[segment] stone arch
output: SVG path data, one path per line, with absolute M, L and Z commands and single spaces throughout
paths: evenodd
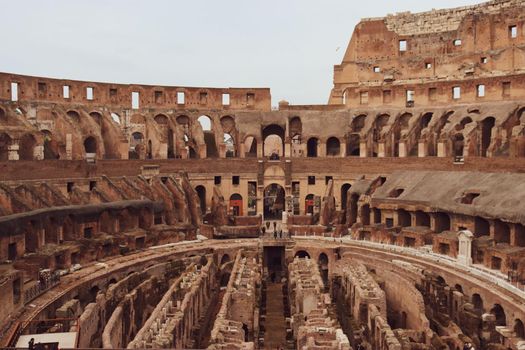
M 219 154 L 216 142 L 212 119 L 206 115 L 200 115 L 197 120 L 202 129 L 204 142 L 206 146 L 206 158 L 218 158 Z
M 523 339 L 525 339 L 525 329 L 523 321 L 519 320 L 521 319 L 517 319 L 514 321 L 514 325 L 513 330 L 516 337 Z
M 300 117 L 299 116 L 295 116 L 290 119 L 289 124 L 289 137 L 292 138 L 297 135 L 302 135 L 302 122 Z
M 90 117 L 100 126 L 102 125 L 102 116 L 99 112 L 95 111 L 89 113 Z
M 490 313 L 494 315 L 496 319 L 496 326 L 506 326 L 507 322 L 506 319 L 506 315 L 503 307 L 499 304 L 494 304 L 490 311 Z
M 494 117 L 487 117 L 481 121 L 481 133 L 480 152 L 480 156 L 485 157 L 489 156 L 488 155 L 488 151 L 491 143 L 492 133 L 496 121 Z
M 276 124 L 272 124 L 265 127 L 262 132 L 263 140 L 263 156 L 273 158 L 278 158 L 284 156 L 284 148 L 285 132 L 284 128 Z
M 307 194 L 309 195 L 305 196 L 305 215 L 309 214 L 313 215 L 314 211 L 314 201 L 315 197 L 314 194 Z
M 96 154 L 97 152 L 97 143 L 96 139 L 92 136 L 88 136 L 88 137 L 84 139 L 84 150 L 86 154 Z
M 231 257 L 227 254 L 223 254 L 220 261 L 220 266 L 224 265 L 224 264 L 229 262 L 231 261 Z
M 223 135 L 223 141 L 225 145 L 225 157 L 228 158 L 232 158 L 236 157 L 236 148 L 237 150 L 236 143 L 234 137 L 231 133 L 226 133 L 226 131 Z
M 212 127 L 213 125 L 212 120 L 209 116 L 205 115 L 200 115 L 197 120 L 201 126 L 202 130 L 205 131 L 212 131 Z
M 484 312 L 483 301 L 482 297 L 478 293 L 474 293 L 471 298 L 472 303 L 474 307 L 474 309 L 478 310 L 482 313 Z
M 184 126 L 189 126 L 190 122 L 190 120 L 188 116 L 184 115 L 180 115 L 176 117 L 176 120 L 177 124 Z
M 195 190 L 199 198 L 199 203 L 201 211 L 201 212 L 203 215 L 205 214 L 207 210 L 206 201 L 206 188 L 202 185 L 200 185 L 195 188 Z
M 320 274 L 326 288 L 327 287 L 328 287 L 329 282 L 328 278 L 329 272 L 329 259 L 326 253 L 323 252 L 319 254 L 317 261 Z
M 25 134 L 20 138 L 19 143 L 19 156 L 20 160 L 33 160 L 34 158 L 34 149 L 36 145 L 36 141 L 35 137 L 31 134 Z
M 340 156 L 341 152 L 341 147 L 339 139 L 336 137 L 329 137 L 327 141 L 326 146 L 326 150 L 327 156 L 332 156 L 332 157 L 336 156 Z
M 230 196 L 229 202 L 229 206 L 234 216 L 243 216 L 243 198 L 239 193 L 235 193 Z
M 159 125 L 168 125 L 168 117 L 166 115 L 162 114 L 157 114 L 156 116 L 155 114 L 154 121 Z
M 312 137 L 308 139 L 307 144 L 307 157 L 312 157 L 310 158 L 318 157 L 318 151 L 319 139 L 315 137 Z
M 463 134 L 459 133 L 454 136 L 453 143 L 453 155 L 456 157 L 463 157 L 464 155 L 464 150 L 465 140 Z
M 42 135 L 43 139 L 43 151 L 44 159 L 60 159 L 59 148 L 57 141 L 54 138 L 52 134 L 49 130 L 41 130 Z
M 236 130 L 236 125 L 235 120 L 232 116 L 228 115 L 221 117 L 220 122 L 222 128 L 224 133 L 234 133 Z
M 294 257 L 302 258 L 302 259 L 306 258 L 310 259 L 311 258 L 309 253 L 305 250 L 299 250 L 295 253 Z
M 268 220 L 278 220 L 282 218 L 282 213 L 285 208 L 285 192 L 284 187 L 277 183 L 273 183 L 265 187 L 264 192 L 264 218 Z
M 75 110 L 68 110 L 66 113 L 66 114 L 73 122 L 78 123 L 80 122 L 80 114 Z
M 341 202 L 341 208 L 342 210 L 346 210 L 347 207 L 348 191 L 352 186 L 351 184 L 347 183 L 346 183 L 341 186 L 341 196 L 340 194 Z
M 506 223 L 500 220 L 495 220 L 494 223 L 494 241 L 497 243 L 505 243 L 510 244 L 510 229 L 509 224 Z
M 130 137 L 129 148 L 129 159 L 139 159 L 144 158 L 145 149 L 144 142 L 144 135 L 140 132 L 133 132 Z
M 354 118 L 353 119 L 350 126 L 352 132 L 356 133 L 360 133 L 364 127 L 366 121 L 367 115 L 359 115 Z

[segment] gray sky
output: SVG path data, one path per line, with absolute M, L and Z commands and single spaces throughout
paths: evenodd
M 429 10 L 438 5 L 443 8 L 475 4 L 477 0 L 442 0 L 438 3 L 426 0 L 382 0 L 366 1 L 334 0 L 146 0 L 0 0 L 2 30 L 0 32 L 0 71 L 31 75 L 84 80 L 167 85 L 225 87 L 271 87 L 274 106 L 283 98 L 294 104 L 326 104 L 331 87 L 333 65 L 340 63 L 354 27 L 362 17 L 376 17 L 407 10 L 414 12 Z

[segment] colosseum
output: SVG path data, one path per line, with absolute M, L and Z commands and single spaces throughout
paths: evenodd
M 38 349 L 233 349 L 394 350 L 525 350 L 525 207 L 525 69 L 525 0 L 495 0 L 472 6 L 418 13 L 407 12 L 361 20 L 354 30 L 341 63 L 334 66 L 332 88 L 326 105 L 293 105 L 284 100 L 272 108 L 270 88 L 216 88 L 102 83 L 0 73 L 0 347 Z

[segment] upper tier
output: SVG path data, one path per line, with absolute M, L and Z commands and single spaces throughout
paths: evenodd
M 120 84 L 57 79 L 20 75 L 5 73 L 0 73 L 0 100 L 32 101 L 92 105 L 104 105 L 108 107 L 123 109 L 156 108 L 194 110 L 212 110 L 216 109 L 227 110 L 246 110 L 267 111 L 271 110 L 271 97 L 269 88 L 218 88 L 196 87 L 158 86 L 133 84 Z
M 504 98 L 522 98 L 524 94 L 522 84 L 525 71 L 525 0 L 497 0 L 478 5 L 447 10 L 437 10 L 416 14 L 408 12 L 385 17 L 364 19 L 356 26 L 342 62 L 334 67 L 334 85 L 329 100 L 329 104 L 345 104 L 349 107 L 378 103 L 400 105 L 410 101 L 419 105 L 446 104 L 455 99 L 452 88 L 457 87 L 462 89 L 460 96 L 468 95 L 469 100 L 487 100 L 494 101 Z M 483 86 L 482 91 L 475 91 L 479 84 Z

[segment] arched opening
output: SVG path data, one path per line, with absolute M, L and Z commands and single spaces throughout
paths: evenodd
M 454 288 L 457 289 L 455 290 L 463 294 L 464 293 L 463 290 L 462 286 L 458 284 L 455 284 Z
M 314 195 L 312 194 L 308 194 L 305 198 L 305 215 L 309 215 L 307 214 L 313 215 L 314 211 Z
M 292 141 L 291 146 L 291 155 L 294 157 L 302 156 L 302 151 L 303 153 L 301 142 L 302 144 L 302 122 L 300 117 L 296 116 L 291 118 L 289 122 L 289 128 L 288 126 L 289 133 L 289 137 Z
M 359 195 L 355 193 L 353 193 L 350 198 L 350 205 L 347 211 L 348 222 L 347 223 L 348 225 L 352 225 L 356 223 L 357 222 L 358 206 Z
M 69 110 L 71 111 L 67 111 L 66 114 L 73 122 L 78 123 L 80 122 L 80 116 L 78 112 L 73 110 Z
M 283 187 L 275 183 L 268 186 L 264 189 L 264 216 L 265 220 L 280 220 L 282 217 L 282 213 L 284 209 L 285 203 L 285 192 Z
M 410 213 L 403 209 L 399 209 L 398 212 L 398 226 L 405 227 L 410 227 L 411 225 L 411 217 Z
M 348 192 L 351 187 L 351 184 L 347 183 L 346 183 L 341 186 L 341 197 L 340 195 L 341 201 L 341 208 L 342 210 L 346 210 L 347 206 Z
M 201 126 L 202 130 L 205 131 L 211 131 L 212 129 L 212 125 L 211 118 L 205 115 L 201 115 L 197 120 Z
M 96 300 L 96 296 L 97 296 L 100 290 L 101 289 L 97 286 L 93 286 L 89 291 L 89 301 L 88 303 L 94 302 Z
M 415 216 L 416 226 L 419 226 L 430 227 L 430 218 L 429 214 L 419 210 L 415 212 Z
M 220 121 L 223 132 L 223 138 L 224 144 L 226 148 L 225 150 L 225 154 L 227 158 L 236 157 L 237 155 L 237 144 L 235 138 L 237 134 L 236 129 L 235 119 L 230 116 L 223 116 Z
M 220 265 L 221 266 L 230 261 L 231 261 L 231 259 L 229 255 L 228 254 L 224 254 L 221 258 Z
M 214 133 L 212 130 L 212 123 L 211 118 L 205 115 L 201 115 L 197 120 L 201 126 L 203 133 L 204 141 L 206 145 L 206 156 L 209 158 L 216 158 L 219 156 Z
M 255 137 L 251 136 L 247 136 L 245 139 L 244 144 L 245 153 L 245 157 L 249 158 L 253 158 L 257 157 L 257 140 Z
M 243 200 L 241 195 L 236 193 L 230 196 L 230 202 L 229 204 L 232 215 L 237 216 L 242 216 L 243 214 Z
M 279 158 L 284 156 L 284 146 L 285 132 L 284 128 L 276 124 L 272 124 L 265 127 L 262 132 L 263 140 L 263 155 L 266 157 L 275 158 Z M 276 136 L 267 141 L 267 139 L 272 135 Z
M 490 225 L 489 221 L 483 218 L 479 217 L 475 217 L 474 220 L 474 236 L 477 238 L 482 236 L 486 236 L 490 235 Z
M 408 113 L 403 113 L 398 119 L 395 126 L 393 133 L 393 148 L 394 146 L 393 155 L 395 157 L 399 157 L 400 155 L 399 148 L 399 144 L 404 133 L 408 130 L 409 126 L 410 119 L 412 118 L 412 114 Z
M 59 156 L 58 143 L 53 138 L 52 133 L 48 130 L 42 130 L 41 132 L 43 137 L 44 143 L 43 145 L 44 149 L 44 159 L 58 159 L 61 157 Z
M 351 131 L 355 133 L 360 133 L 363 128 L 364 128 L 366 119 L 366 115 L 359 115 L 352 120 L 351 125 Z
M 327 146 L 326 144 L 327 150 L 327 156 L 340 156 L 340 142 L 338 138 L 334 137 L 330 137 L 327 141 Z
M 320 274 L 324 284 L 325 288 L 328 288 L 329 284 L 328 276 L 329 274 L 329 261 L 328 257 L 325 253 L 321 253 L 319 256 L 318 261 L 318 265 Z
M 0 133 L 0 161 L 7 161 L 9 157 L 8 158 L 9 152 L 9 147 L 11 143 L 11 138 L 8 134 L 4 133 Z
M 459 131 L 463 130 L 467 124 L 469 124 L 473 122 L 473 121 L 470 117 L 466 117 L 462 119 L 458 125 L 456 125 L 456 130 Z
M 129 159 L 139 159 L 141 158 L 141 154 L 145 154 L 144 143 L 144 136 L 142 133 L 138 132 L 133 132 L 130 138 L 129 155 Z
M 201 214 L 205 214 L 207 210 L 206 203 L 206 189 L 204 186 L 200 185 L 195 188 L 195 189 L 199 198 L 200 207 L 201 211 Z
M 472 303 L 474 307 L 474 309 L 482 313 L 484 312 L 483 301 L 480 295 L 476 293 L 472 295 Z
M 304 250 L 300 250 L 295 253 L 294 257 L 297 257 L 303 259 L 307 258 L 310 259 L 310 256 L 308 252 Z
M 515 334 L 516 337 L 523 339 L 525 338 L 525 328 L 523 323 L 520 319 L 516 319 L 514 325 L 513 330 Z
M 223 139 L 225 146 L 226 150 L 225 151 L 225 157 L 228 158 L 232 158 L 236 156 L 236 147 L 234 139 L 231 134 L 227 133 L 223 133 Z
M 190 120 L 188 116 L 184 115 L 181 115 L 176 118 L 176 119 L 177 124 L 184 126 L 188 126 L 190 124 Z
M 154 117 L 154 121 L 159 125 L 168 125 L 168 117 L 166 115 L 162 114 L 159 114 Z
M 347 156 L 357 156 L 357 157 L 361 156 L 360 147 L 360 138 L 359 134 L 350 134 L 347 139 L 347 146 L 346 144 L 347 151 Z
M 439 233 L 450 230 L 450 218 L 448 214 L 440 212 L 439 212 L 435 214 L 435 233 Z
M 19 156 L 20 160 L 33 160 L 34 158 L 34 149 L 36 144 L 36 140 L 32 134 L 25 134 L 20 138 L 19 145 Z
M 98 112 L 92 112 L 88 114 L 90 115 L 90 116 L 100 127 L 102 124 L 102 115 Z
M 503 222 L 499 220 L 495 220 L 494 223 L 494 241 L 497 243 L 505 243 L 510 244 L 510 228 L 508 224 Z
M 307 142 L 307 157 L 317 157 L 318 155 L 318 147 L 319 141 L 317 138 L 313 137 L 314 138 L 310 138 Z
M 499 304 L 494 304 L 494 305 L 491 310 L 490 313 L 494 315 L 496 319 L 496 323 L 495 321 L 496 326 L 506 326 L 506 316 L 503 307 Z
M 464 155 L 464 136 L 461 134 L 457 134 L 454 136 L 453 145 L 453 152 L 455 157 L 463 157 Z
M 84 149 L 86 154 L 96 154 L 97 152 L 97 143 L 95 138 L 91 136 L 88 136 L 84 141 Z
M 480 155 L 483 157 L 487 157 L 487 152 L 490 146 L 492 133 L 492 130 L 495 125 L 495 118 L 493 117 L 489 117 L 484 119 L 481 123 L 481 150 Z

